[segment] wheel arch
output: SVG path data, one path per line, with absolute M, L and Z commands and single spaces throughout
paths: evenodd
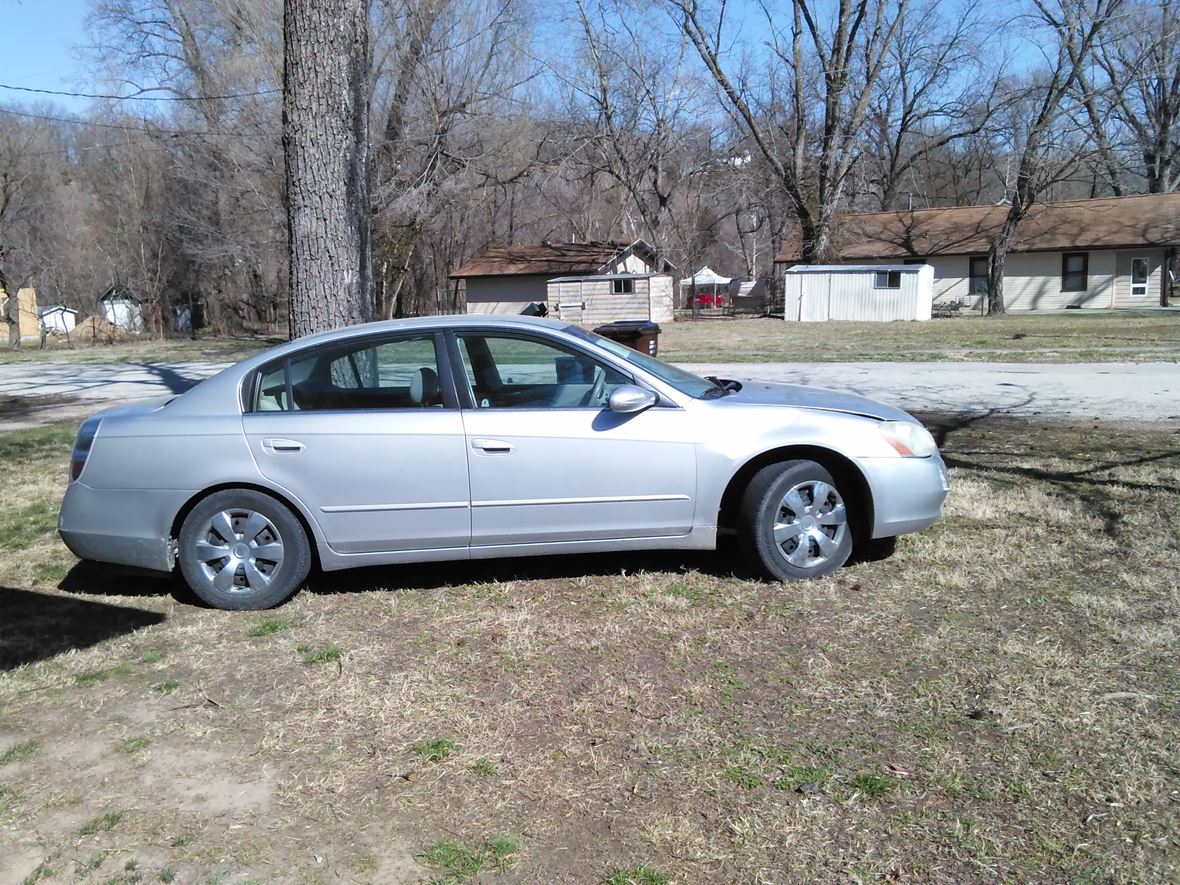
M 837 451 L 820 446 L 792 445 L 775 448 L 759 454 L 744 463 L 731 478 L 722 496 L 717 523 L 719 531 L 737 529 L 743 493 L 755 475 L 769 465 L 794 460 L 811 460 L 823 466 L 837 483 L 852 515 L 851 523 L 854 545 L 859 545 L 865 540 L 871 538 L 875 515 L 871 488 L 866 477 L 851 459 Z
M 202 501 L 216 493 L 229 490 L 247 490 L 263 494 L 286 506 L 293 514 L 305 533 L 312 560 L 313 567 L 318 569 L 321 565 L 318 550 L 317 535 L 302 508 L 289 497 L 269 487 L 255 483 L 245 482 L 227 482 L 208 487 L 190 497 L 178 511 L 171 524 L 169 538 L 174 539 L 179 537 L 180 529 L 188 515 Z

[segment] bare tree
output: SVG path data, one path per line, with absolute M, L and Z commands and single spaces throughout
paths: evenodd
M 728 68 L 723 14 L 711 19 L 697 0 L 666 0 L 669 8 L 719 89 L 727 110 L 774 172 L 791 205 L 800 227 L 803 261 L 825 260 L 833 251 L 833 230 L 850 172 L 859 153 L 860 136 L 873 97 L 907 13 L 910 0 L 841 0 L 834 9 L 806 0 L 792 0 L 789 19 L 783 21 L 769 4 L 763 4 L 768 36 L 769 67 L 757 90 L 748 71 Z
M 565 90 L 580 162 L 595 174 L 603 174 L 627 194 L 627 216 L 640 222 L 627 225 L 629 235 L 644 235 L 658 248 L 662 246 L 663 231 L 674 205 L 674 190 L 692 171 L 693 160 L 678 149 L 700 106 L 698 91 L 692 88 L 684 72 L 686 44 L 682 33 L 678 41 L 652 42 L 648 18 L 621 0 L 575 0 L 574 11 L 579 53 L 554 70 Z
M 368 3 L 363 0 L 301 0 L 284 4 L 284 35 L 283 138 L 287 175 L 291 335 L 295 337 L 372 319 L 373 305 L 368 185 L 369 43 Z
M 1056 45 L 1047 70 L 1033 79 L 1010 114 L 1014 173 L 1007 191 L 1008 211 L 988 251 L 988 313 L 995 315 L 1006 313 L 1003 284 L 1006 258 L 1021 222 L 1045 189 L 1076 167 L 1079 157 L 1078 145 L 1069 143 L 1067 98 L 1072 94 L 1083 65 L 1088 62 L 1108 21 L 1124 5 L 1122 0 L 1033 0 L 1041 22 Z
M 988 25 L 979 4 L 971 1 L 965 8 L 945 12 L 947 4 L 934 3 L 914 10 L 903 21 L 887 56 L 887 63 L 872 94 L 866 121 L 862 162 L 875 205 L 878 209 L 911 208 L 898 202 L 907 189 L 913 194 L 917 171 L 927 157 L 984 132 L 996 107 L 999 59 L 988 57 L 976 36 Z
M 1097 44 L 1092 63 L 1081 65 L 1078 90 L 1092 128 L 1104 178 L 1115 194 L 1122 194 L 1127 188 L 1127 178 L 1141 179 L 1147 193 L 1165 193 L 1180 189 L 1180 10 L 1172 0 L 1131 0 L 1110 24 L 1106 39 Z

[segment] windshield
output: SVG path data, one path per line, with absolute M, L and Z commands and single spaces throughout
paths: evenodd
M 698 399 L 715 394 L 718 388 L 714 383 L 626 346 L 620 343 L 575 326 L 569 326 L 567 331 L 592 343 L 653 375 L 681 392 Z

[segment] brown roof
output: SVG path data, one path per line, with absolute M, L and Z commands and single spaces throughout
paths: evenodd
M 471 277 L 542 274 L 551 275 L 580 275 L 597 273 L 616 256 L 630 248 L 650 263 L 661 265 L 659 269 L 664 270 L 672 267 L 665 262 L 659 261 L 654 249 L 641 239 L 633 242 L 617 241 L 515 245 L 491 249 L 468 262 L 450 274 L 451 279 Z
M 1049 251 L 1173 245 L 1180 244 L 1180 194 L 1174 193 L 1034 204 L 1018 229 L 1011 251 Z M 841 260 L 878 259 L 987 253 L 1008 211 L 1007 204 L 840 215 L 835 239 Z M 775 261 L 783 262 L 799 261 L 801 251 L 798 233 L 784 242 Z

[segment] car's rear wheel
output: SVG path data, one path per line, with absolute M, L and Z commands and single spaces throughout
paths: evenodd
M 178 540 L 178 558 L 181 571 L 188 585 L 199 598 L 214 607 L 232 610 L 259 610 L 273 607 L 290 597 L 302 583 L 310 568 L 310 547 L 304 528 L 287 506 L 265 494 L 247 489 L 231 489 L 212 494 L 197 504 L 183 522 Z
M 818 578 L 834 572 L 848 560 L 854 545 L 846 500 L 832 476 L 821 464 L 808 460 L 793 460 L 769 465 L 754 475 L 743 496 L 739 537 L 752 564 L 774 579 L 785 581 Z

